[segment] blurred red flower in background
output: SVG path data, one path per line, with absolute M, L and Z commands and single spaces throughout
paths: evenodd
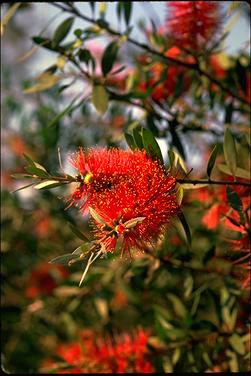
M 54 289 L 61 284 L 63 279 L 67 278 L 69 272 L 61 265 L 54 265 L 47 263 L 42 263 L 32 270 L 28 277 L 27 283 L 28 287 L 26 289 L 26 295 L 28 298 L 33 299 L 39 296 L 44 295 L 44 296 L 52 294 Z
M 178 77 L 183 74 L 184 75 L 183 90 L 183 94 L 187 91 L 190 86 L 191 82 L 190 78 L 185 73 L 187 69 L 183 67 L 178 65 L 165 64 L 159 62 L 152 65 L 149 70 L 151 76 L 148 81 L 141 81 L 139 85 L 139 90 L 145 92 L 148 88 L 153 87 L 153 89 L 150 95 L 154 100 L 158 101 L 162 100 L 166 100 L 168 96 L 174 95 Z M 165 54 L 165 56 L 172 58 L 178 59 L 188 63 L 195 63 L 194 58 L 190 56 L 183 58 L 182 52 L 179 48 L 174 46 L 168 50 Z M 162 75 L 166 70 L 167 74 L 167 77 L 157 85 L 156 84 L 160 79 Z M 140 59 L 140 62 L 147 61 L 147 57 L 142 56 Z
M 116 337 L 114 341 L 109 338 L 105 340 L 102 338 L 98 337 L 90 330 L 83 331 L 80 335 L 81 339 L 78 343 L 63 344 L 58 347 L 57 354 L 63 358 L 66 362 L 74 367 L 73 369 L 56 371 L 59 373 L 113 373 L 151 373 L 155 371 L 147 356 L 149 355 L 149 351 L 147 347 L 149 336 L 148 332 L 142 329 L 138 329 L 132 337 L 127 334 Z M 57 367 L 57 365 L 51 361 L 47 360 L 44 365 L 48 367 Z
M 170 1 L 166 2 L 169 12 L 166 21 L 166 26 L 167 30 L 174 38 L 177 46 L 187 49 L 191 48 L 194 50 L 198 50 L 206 43 L 211 40 L 219 29 L 222 17 L 221 12 L 221 4 L 217 1 Z

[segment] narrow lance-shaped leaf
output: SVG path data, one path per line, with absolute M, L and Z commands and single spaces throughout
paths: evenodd
M 137 146 L 137 148 L 142 150 L 143 149 L 144 149 L 143 141 L 142 136 L 142 127 L 138 127 L 133 129 L 133 137 Z
M 237 167 L 235 172 L 235 176 L 238 177 L 251 180 L 250 179 L 251 177 L 250 171 L 242 169 L 242 168 Z M 232 173 L 227 165 L 222 164 L 218 164 L 217 167 L 220 171 L 228 175 L 232 175 Z
M 207 174 L 210 179 L 211 173 L 215 164 L 216 159 L 218 151 L 218 145 L 215 145 L 212 151 L 208 161 L 207 170 Z
M 107 223 L 103 220 L 103 219 L 93 208 L 89 207 L 89 209 L 90 213 L 94 220 L 98 222 L 98 223 L 105 224 Z
M 74 21 L 74 17 L 69 17 L 60 24 L 56 30 L 53 36 L 52 45 L 53 46 L 55 47 L 56 46 L 66 37 L 70 30 Z
M 47 172 L 42 169 L 35 167 L 27 166 L 29 167 L 25 167 L 25 170 L 29 173 L 33 175 L 35 175 L 39 177 L 47 177 L 49 176 Z
M 192 238 L 191 239 L 191 234 L 189 226 L 183 213 L 181 211 L 178 215 L 178 217 L 182 225 L 185 232 L 188 244 L 191 246 Z
M 125 138 L 127 143 L 130 148 L 130 149 L 134 150 L 138 147 L 137 146 L 133 137 L 131 134 L 125 132 L 125 134 L 124 132 Z
M 224 142 L 223 146 L 224 154 L 225 159 L 228 166 L 233 175 L 235 176 L 235 174 L 237 166 L 237 155 L 235 142 L 233 137 L 229 129 L 226 129 L 224 136 Z
M 143 144 L 146 151 L 149 156 L 157 158 L 160 162 L 162 164 L 164 163 L 163 160 L 162 154 L 159 146 L 152 133 L 148 129 L 144 128 L 142 130 L 142 134 Z
M 101 63 L 102 71 L 104 76 L 108 74 L 111 70 L 115 62 L 118 51 L 118 45 L 116 41 L 113 41 L 107 46 L 103 54 Z
M 45 189 L 49 189 L 54 188 L 60 186 L 65 183 L 58 182 L 60 181 L 51 180 L 47 180 L 47 181 L 42 182 L 34 186 L 35 189 L 40 190 Z
M 69 224 L 69 226 L 72 232 L 79 238 L 84 241 L 89 241 L 89 239 L 75 226 L 71 224 Z
M 79 254 L 65 254 L 61 256 L 59 256 L 55 258 L 50 261 L 49 262 L 49 263 L 54 264 L 58 264 L 67 265 L 72 259 L 76 259 L 79 258 Z
M 127 26 L 128 26 L 130 21 L 132 8 L 132 2 L 130 1 L 124 1 L 120 3 L 122 3 L 122 4 L 124 15 L 125 21 Z
M 142 223 L 145 218 L 146 217 L 138 217 L 134 218 L 125 222 L 124 225 L 127 229 L 135 227 L 137 224 Z
M 92 101 L 97 111 L 102 112 L 100 113 L 105 113 L 108 107 L 108 102 L 109 102 L 108 98 L 108 94 L 105 88 L 101 85 L 95 85 L 93 86 L 92 97 Z

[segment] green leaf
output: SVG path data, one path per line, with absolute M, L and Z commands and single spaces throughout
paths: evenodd
M 69 226 L 72 232 L 79 238 L 84 241 L 90 242 L 89 241 L 89 240 L 77 227 L 72 224 L 69 224 Z
M 143 144 L 146 151 L 148 155 L 154 158 L 157 158 L 161 164 L 164 164 L 162 154 L 159 146 L 152 133 L 152 132 L 145 128 L 142 128 L 142 134 Z
M 207 174 L 210 179 L 211 173 L 215 164 L 216 159 L 218 151 L 218 145 L 215 145 L 212 151 L 208 161 L 207 170 Z
M 237 155 L 235 142 L 233 137 L 229 129 L 227 128 L 224 135 L 224 142 L 223 147 L 225 159 L 228 166 L 233 175 L 235 176 L 235 174 L 237 166 Z
M 242 169 L 242 168 L 237 167 L 235 172 L 235 176 L 238 177 L 251 180 L 250 179 L 251 177 L 250 175 L 250 171 Z M 226 174 L 231 175 L 232 175 L 232 173 L 227 165 L 222 164 L 218 164 L 217 167 L 219 170 Z
M 142 136 L 142 127 L 138 127 L 133 129 L 133 137 L 137 146 L 138 149 L 143 150 L 144 148 Z
M 69 17 L 60 24 L 57 28 L 53 36 L 52 45 L 54 47 L 58 46 L 63 39 L 67 36 L 71 28 L 74 21 L 74 17 Z
M 128 1 L 122 1 L 124 2 L 120 2 L 122 3 L 122 7 L 123 11 L 126 24 L 128 26 L 130 21 L 132 8 L 132 2 Z
M 30 175 L 19 173 L 15 173 L 17 174 L 12 174 L 11 177 L 15 179 L 21 179 L 32 178 L 32 176 Z
M 28 155 L 24 154 L 23 155 L 23 156 L 26 160 L 29 166 L 35 167 L 35 163 Z
M 92 70 L 95 71 L 96 64 L 95 60 L 92 55 L 88 49 L 79 49 L 78 54 L 79 60 L 87 65 L 88 65 L 90 61 L 92 65 Z
M 57 51 L 57 48 L 54 48 L 52 45 L 52 41 L 50 39 L 38 36 L 34 36 L 36 37 L 32 37 L 33 42 L 39 45 L 40 45 L 40 46 L 53 51 Z
M 115 62 L 118 51 L 118 45 L 116 41 L 113 41 L 107 46 L 103 54 L 101 62 L 102 71 L 104 76 L 106 76 L 111 70 Z
M 84 243 L 86 244 L 83 244 L 77 248 L 71 253 L 74 255 L 81 255 L 86 253 L 89 249 L 90 245 L 89 243 Z
M 33 175 L 35 175 L 39 177 L 47 177 L 49 176 L 47 172 L 42 169 L 36 167 L 32 167 L 28 166 L 29 167 L 25 167 L 25 170 L 29 173 Z
M 238 354 L 243 355 L 245 354 L 245 347 L 241 337 L 236 333 L 234 333 L 229 339 L 229 343 L 230 343 L 232 347 Z
M 171 293 L 168 293 L 167 296 L 169 300 L 173 303 L 174 310 L 177 314 L 179 316 L 184 319 L 187 315 L 187 310 L 186 308 L 179 297 Z
M 172 138 L 172 145 L 176 147 L 178 151 L 181 155 L 184 160 L 186 159 L 185 156 L 184 149 L 181 141 L 176 129 L 178 125 L 178 123 L 176 119 L 169 121 L 169 127 Z
M 191 246 L 192 238 L 191 239 L 191 234 L 189 226 L 183 213 L 181 211 L 178 215 L 178 217 L 182 225 L 185 232 L 187 241 L 189 245 L 190 246 Z
M 95 106 L 96 110 L 102 113 L 105 113 L 108 107 L 109 99 L 108 94 L 105 88 L 101 85 L 93 85 L 92 98 L 93 105 Z
M 138 217 L 134 218 L 125 222 L 124 225 L 127 229 L 135 227 L 137 224 L 142 223 L 145 218 L 146 217 Z
M 29 184 L 20 188 L 17 189 L 11 192 L 11 193 L 15 193 L 19 191 L 34 185 L 35 184 L 37 183 L 32 183 L 30 184 Z
M 125 132 L 125 134 L 124 132 L 125 138 L 127 143 L 130 148 L 130 149 L 134 150 L 137 149 L 137 146 L 133 137 L 131 134 Z
M 67 265 L 72 259 L 76 259 L 80 257 L 79 256 L 78 254 L 72 255 L 74 254 L 65 254 L 61 256 L 59 256 L 55 258 L 50 261 L 49 262 L 49 263 L 54 264 L 58 264 Z
M 204 254 L 203 259 L 203 264 L 206 265 L 215 255 L 215 246 L 213 246 Z
M 239 60 L 238 59 L 236 66 L 236 71 L 238 82 L 242 90 L 245 95 L 247 94 L 247 80 L 246 71 L 245 67 L 241 64 Z
M 89 210 L 91 215 L 95 221 L 101 224 L 103 224 L 107 225 L 105 221 L 103 219 L 93 208 L 89 207 Z
M 42 182 L 34 186 L 34 188 L 38 190 L 45 189 L 49 189 L 54 188 L 60 186 L 65 183 L 61 183 L 58 181 L 52 180 L 48 180 L 43 182 Z

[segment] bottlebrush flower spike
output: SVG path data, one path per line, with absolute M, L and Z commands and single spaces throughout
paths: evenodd
M 81 149 L 71 160 L 73 164 L 78 170 L 82 177 L 83 182 L 81 182 L 83 208 L 91 207 L 97 242 L 108 251 L 114 251 L 119 237 L 122 241 L 121 248 L 122 255 L 131 248 L 143 250 L 145 246 L 155 242 L 163 232 L 172 217 L 179 213 L 180 207 L 176 200 L 176 181 L 174 177 L 167 175 L 164 167 L 147 155 L 145 151 L 138 150 L 96 149 L 91 149 L 86 156 Z
M 221 4 L 217 1 L 168 1 L 166 3 L 169 10 L 169 14 L 166 21 L 167 30 L 175 39 L 175 43 L 179 46 L 185 48 L 191 48 L 197 51 L 206 42 L 212 39 L 212 38 L 219 29 L 221 17 L 220 10 Z
M 81 333 L 81 339 L 79 342 L 68 344 L 63 344 L 58 347 L 58 353 L 66 362 L 75 367 L 70 370 L 71 373 L 128 373 L 153 373 L 154 369 L 147 357 L 149 355 L 149 351 L 147 345 L 149 338 L 149 333 L 142 329 L 135 331 L 133 336 L 126 334 L 122 336 L 116 336 L 115 341 L 112 342 L 110 338 L 104 339 L 95 335 L 95 333 L 90 330 L 86 330 Z M 57 364 L 47 359 L 44 365 L 50 368 L 57 368 Z M 57 373 L 67 373 L 70 371 L 59 370 Z

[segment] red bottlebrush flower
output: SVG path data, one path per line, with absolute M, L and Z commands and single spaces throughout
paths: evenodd
M 205 43 L 212 39 L 212 38 L 219 29 L 221 17 L 220 12 L 220 2 L 214 1 L 170 1 L 166 2 L 169 12 L 166 22 L 167 31 L 175 38 L 175 43 L 179 46 L 185 48 L 192 48 L 193 50 L 197 50 L 202 47 Z
M 50 295 L 53 291 L 59 284 L 59 281 L 66 278 L 68 274 L 67 270 L 61 265 L 53 265 L 46 263 L 40 265 L 31 272 L 28 279 L 28 286 L 29 286 L 26 290 L 26 296 L 31 299 L 35 298 L 40 295 Z
M 59 345 L 57 353 L 68 363 L 76 368 L 70 370 L 71 373 L 98 373 L 132 373 L 136 372 L 145 373 L 153 373 L 154 369 L 150 361 L 146 358 L 149 352 L 147 345 L 149 334 L 142 329 L 135 332 L 133 337 L 127 335 L 117 337 L 114 344 L 110 339 L 95 338 L 94 332 L 88 331 L 84 331 L 81 335 L 81 339 L 79 343 L 74 343 L 66 345 Z M 52 368 L 58 366 L 47 360 L 44 364 Z M 56 373 L 67 373 L 67 371 L 61 370 Z
M 174 94 L 177 83 L 177 78 L 182 74 L 184 74 L 184 79 L 183 90 L 184 94 L 189 88 L 191 82 L 189 78 L 186 74 L 186 70 L 184 67 L 176 65 L 168 65 L 160 63 L 155 63 L 150 69 L 151 78 L 147 82 L 141 81 L 139 85 L 139 90 L 145 92 L 149 88 L 156 84 L 160 79 L 165 70 L 168 70 L 167 77 L 161 82 L 157 86 L 153 87 L 151 94 L 152 99 L 158 101 L 162 100 L 166 100 L 169 96 Z M 177 47 L 172 47 L 164 54 L 168 57 L 182 60 L 189 63 L 195 63 L 193 56 L 183 58 L 181 50 Z
M 175 191 L 176 179 L 167 174 L 163 166 L 148 156 L 145 151 L 139 151 L 109 149 L 92 149 L 86 156 L 82 149 L 71 159 L 71 163 L 75 166 L 82 177 L 80 188 L 83 192 L 79 196 L 82 208 L 92 207 L 103 220 L 93 220 L 96 227 L 96 236 L 98 240 L 109 252 L 115 249 L 118 237 L 122 238 L 122 254 L 131 248 L 143 249 L 145 245 L 157 240 L 172 217 L 179 213 L 179 206 L 176 200 Z M 69 198 L 76 203 L 75 195 L 79 193 L 79 189 Z

